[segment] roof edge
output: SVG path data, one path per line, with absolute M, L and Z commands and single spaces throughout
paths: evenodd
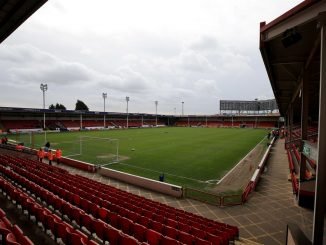
M 286 12 L 269 23 L 267 24 L 264 23 L 266 22 L 262 22 L 260 26 L 260 31 L 261 33 L 266 31 L 278 24 L 301 12 L 305 10 L 315 4 L 322 1 L 323 0 L 305 0 L 296 6 Z

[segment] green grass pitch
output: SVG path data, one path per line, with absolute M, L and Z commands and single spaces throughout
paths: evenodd
M 73 149 L 67 149 L 72 146 L 63 142 L 71 142 L 78 139 L 80 135 L 84 136 L 119 139 L 119 153 L 124 160 L 110 165 L 107 167 L 114 169 L 158 180 L 159 174 L 164 173 L 166 182 L 182 185 L 186 185 L 194 187 L 203 187 L 208 184 L 204 181 L 219 179 L 250 151 L 259 142 L 266 136 L 267 131 L 260 129 L 218 128 L 178 128 L 161 128 L 139 129 L 96 131 L 89 131 L 66 133 L 53 133 L 47 134 L 47 140 L 52 143 L 53 148 L 62 147 L 64 156 L 69 151 L 73 151 Z M 93 143 L 87 145 L 87 149 L 83 148 L 83 152 L 88 151 L 84 155 L 75 158 L 92 163 L 97 163 L 99 158 L 96 155 L 108 152 L 108 144 L 101 141 L 96 142 L 92 141 Z M 44 136 L 39 135 L 34 141 L 44 141 Z M 78 144 L 74 144 L 75 152 Z

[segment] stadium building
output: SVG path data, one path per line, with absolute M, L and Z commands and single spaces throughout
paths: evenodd
M 0 244 L 194 244 L 325 244 L 324 226 L 326 174 L 325 161 L 325 126 L 326 104 L 325 100 L 326 66 L 326 2 L 319 0 L 306 0 L 270 23 L 260 23 L 260 49 L 276 100 L 230 101 L 220 101 L 220 115 L 184 115 L 178 116 L 146 114 L 4 107 L 0 107 L 0 128 L 1 132 L 0 159 Z M 160 176 L 160 181 L 125 173 L 67 157 L 55 156 L 53 166 L 38 161 L 36 148 L 25 145 L 27 139 L 21 140 L 18 135 L 30 135 L 30 144 L 34 146 L 34 134 L 54 131 L 58 134 L 63 131 L 115 131 L 112 129 L 137 128 L 166 128 L 170 126 L 185 128 L 237 128 L 238 132 L 263 129 L 273 130 L 273 139 L 264 143 L 262 155 L 256 165 L 248 164 L 248 158 L 244 158 L 219 181 L 227 180 L 233 174 L 232 182 L 243 177 L 246 184 L 240 193 L 224 195 L 211 194 L 203 201 L 202 197 L 208 195 L 203 191 L 164 182 L 164 174 Z M 0 44 L 47 1 L 44 0 L 8 0 L 0 3 Z M 247 169 L 246 179 L 241 175 Z M 238 172 L 239 166 L 246 166 Z

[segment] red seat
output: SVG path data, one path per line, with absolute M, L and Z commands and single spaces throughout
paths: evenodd
M 166 225 L 171 227 L 176 228 L 178 227 L 178 222 L 169 218 L 168 217 L 165 221 L 165 223 Z
M 191 230 L 191 234 L 194 235 L 194 236 L 205 240 L 207 236 L 206 232 L 203 230 L 201 230 L 197 228 L 193 227 Z
M 8 245 L 20 245 L 20 244 L 16 239 L 16 238 L 13 233 L 9 233 L 9 235 L 8 233 L 5 239 L 5 244 Z
M 152 219 L 153 215 L 154 215 L 153 212 L 152 212 L 148 210 L 144 209 L 142 212 L 142 216 L 144 216 L 150 219 Z
M 161 240 L 161 241 L 160 245 L 179 245 L 180 243 L 176 240 L 172 238 L 165 236 L 163 236 Z
M 71 214 L 70 213 L 72 220 L 74 220 L 80 227 L 81 225 L 81 218 L 83 214 L 82 210 L 78 209 L 80 208 L 72 207 Z
M 106 222 L 107 221 L 108 213 L 109 211 L 105 208 L 99 208 L 98 211 L 98 217 L 102 220 Z
M 223 239 L 223 237 L 216 236 L 212 234 L 207 234 L 207 236 L 208 240 L 212 242 L 214 244 L 228 244 L 228 243 L 227 239 Z
M 150 228 L 160 233 L 162 233 L 164 226 L 163 224 L 156 221 L 152 221 L 151 223 L 151 227 Z
M 144 216 L 139 217 L 139 221 L 138 219 L 139 224 L 140 224 L 146 227 L 150 227 L 149 226 L 151 222 L 152 221 L 148 218 Z
M 108 212 L 108 214 L 107 219 L 110 225 L 114 227 L 118 227 L 118 220 L 119 216 L 115 213 L 111 212 Z
M 92 214 L 93 217 L 98 218 L 98 212 L 99 206 L 95 203 L 90 202 L 89 205 L 89 213 Z
M 187 224 L 186 224 L 179 222 L 178 224 L 179 230 L 187 233 L 190 233 L 191 227 L 192 226 L 190 226 Z
M 193 244 L 194 238 L 193 236 L 187 233 L 183 232 L 180 231 L 178 235 L 178 241 L 179 241 L 186 244 Z
M 154 214 L 153 219 L 154 220 L 163 224 L 165 223 L 165 217 L 162 215 L 158 214 Z
M 136 239 L 141 242 L 145 241 L 146 239 L 146 234 L 147 228 L 140 224 L 134 223 L 132 228 L 133 230 L 133 234 Z
M 136 239 L 130 236 L 123 234 L 122 234 L 120 238 L 120 240 L 119 244 L 124 245 L 138 245 L 139 243 Z
M 151 229 L 148 229 L 146 233 L 146 239 L 149 244 L 154 245 L 159 245 L 160 243 L 161 238 L 162 240 L 162 234 L 155 231 Z
M 141 216 L 140 214 L 130 211 L 127 215 L 127 219 L 128 218 L 134 222 L 137 223 L 135 222 L 139 222 L 138 221 Z
M 93 224 L 94 218 L 93 218 L 89 215 L 85 213 L 83 213 L 81 217 L 81 226 L 85 227 L 91 234 L 94 232 Z
M 165 226 L 163 230 L 163 235 L 167 236 L 171 238 L 176 239 L 178 235 L 179 231 L 174 228 L 167 226 Z
M 6 214 L 0 207 L 0 219 L 6 216 Z
M 130 229 L 133 223 L 132 221 L 124 217 L 119 217 L 118 222 L 118 226 L 124 233 L 129 234 L 131 233 Z
M 53 233 L 56 240 L 59 238 L 60 238 L 66 243 L 68 241 L 66 229 L 68 227 L 66 223 L 62 222 L 62 220 L 58 221 L 60 220 L 55 220 L 54 223 L 54 229 Z
M 87 200 L 83 198 L 81 198 L 80 202 L 80 206 L 82 210 L 86 213 L 90 212 L 89 211 L 90 202 Z
M 119 231 L 113 227 L 111 226 L 106 226 L 104 230 L 104 237 L 106 241 L 109 241 L 110 245 L 112 244 L 113 245 L 118 245 L 119 243 L 120 236 L 121 236 Z
M 7 227 L 0 219 L 0 235 L 2 235 L 3 240 L 10 232 L 11 234 L 11 229 L 10 231 L 9 227 Z
M 95 219 L 94 218 L 93 223 L 94 231 L 99 238 L 104 241 L 105 236 L 104 233 L 105 228 L 107 225 L 106 223 L 101 220 Z
M 79 196 L 76 194 L 74 194 L 73 197 L 73 204 L 79 207 L 80 207 L 81 200 L 80 196 Z
M 212 242 L 210 241 L 204 240 L 197 237 L 195 240 L 195 243 L 193 244 L 198 245 L 212 245 Z M 219 243 L 215 244 L 213 245 L 218 245 Z

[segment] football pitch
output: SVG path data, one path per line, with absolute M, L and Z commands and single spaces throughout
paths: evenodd
M 166 128 L 131 129 L 125 130 L 87 131 L 78 132 L 48 133 L 46 138 L 51 144 L 51 148 L 62 148 L 64 156 L 80 151 L 80 146 L 79 142 L 80 136 L 87 138 L 90 137 L 118 139 L 119 149 L 119 162 L 106 165 L 109 168 L 145 177 L 158 180 L 160 174 L 164 174 L 165 181 L 171 183 L 184 186 L 201 187 L 205 187 L 211 181 L 215 182 L 221 178 L 252 149 L 265 138 L 268 130 L 258 129 L 222 128 L 203 128 L 170 127 Z M 86 146 L 86 142 L 82 147 L 82 155 L 72 156 L 71 158 L 97 164 L 102 164 L 103 159 L 108 156 L 115 154 L 117 146 L 116 141 L 104 140 L 96 139 L 92 138 Z M 35 135 L 35 145 L 44 145 L 44 135 Z

